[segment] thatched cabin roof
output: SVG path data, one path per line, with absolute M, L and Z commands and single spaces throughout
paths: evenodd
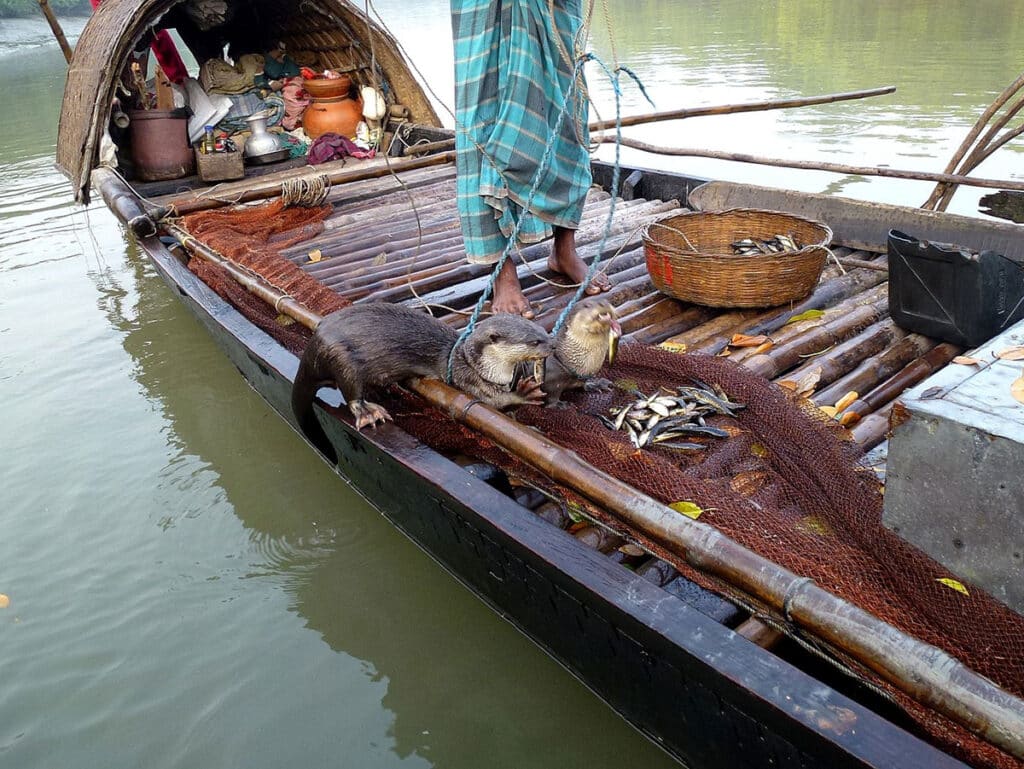
M 184 7 L 195 0 L 105 0 L 90 19 L 79 38 L 68 72 L 60 119 L 56 159 L 58 168 L 72 179 L 76 200 L 88 202 L 90 173 L 98 160 L 100 140 L 107 126 L 118 79 L 134 47 L 144 47 L 143 38 L 153 26 L 175 28 L 199 61 L 218 54 L 227 43 L 235 53 L 264 50 L 273 40 L 285 40 L 289 51 L 315 58 L 318 65 L 352 72 L 357 79 L 369 83 L 371 56 L 378 64 L 378 77 L 386 81 L 396 101 L 408 107 L 414 122 L 431 125 L 441 125 L 433 107 L 402 56 L 394 39 L 375 24 L 369 24 L 359 9 L 347 0 L 227 0 L 229 10 L 224 23 L 203 31 Z

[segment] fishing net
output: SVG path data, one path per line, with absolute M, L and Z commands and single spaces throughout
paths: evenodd
M 677 354 L 641 345 L 624 345 L 614 367 L 603 373 L 616 384 L 610 391 L 570 395 L 568 409 L 520 408 L 514 417 L 574 451 L 589 463 L 665 503 L 689 502 L 701 509 L 700 520 L 761 555 L 866 610 L 907 633 L 949 653 L 1016 696 L 1024 696 L 1024 619 L 970 584 L 963 593 L 938 580 L 956 577 L 881 525 L 882 491 L 875 474 L 858 466 L 859 449 L 840 428 L 809 403 L 722 357 Z M 721 387 L 732 400 L 747 404 L 735 417 L 717 416 L 708 421 L 728 432 L 728 438 L 708 438 L 705 452 L 681 452 L 656 446 L 637 450 L 624 432 L 611 430 L 597 418 L 636 399 L 635 393 L 692 384 L 694 379 Z M 492 463 L 587 510 L 588 514 L 624 534 L 622 525 L 471 430 L 451 420 L 412 395 L 396 389 L 380 398 L 401 427 L 439 451 L 464 453 Z M 1023 764 L 880 680 L 877 676 L 833 649 L 828 653 L 903 708 L 916 724 L 950 754 L 975 765 L 1009 769 Z M 310 334 L 304 327 L 280 325 L 274 310 L 231 283 L 224 272 L 193 264 L 193 269 L 292 352 L 300 354 Z M 639 537 L 641 542 L 696 583 L 741 602 L 807 644 L 816 644 L 767 610 L 712 577 L 691 568 L 681 557 Z M 264 238 L 261 245 L 242 247 L 239 259 L 274 250 L 311 222 L 295 221 Z M 323 285 L 294 281 L 287 292 L 313 309 L 344 304 L 344 300 L 325 301 Z M 252 235 L 252 229 L 233 227 L 209 213 L 197 225 L 190 222 L 190 230 L 232 239 Z M 255 217 L 253 222 L 266 230 L 265 218 Z M 226 246 L 207 241 L 223 253 Z

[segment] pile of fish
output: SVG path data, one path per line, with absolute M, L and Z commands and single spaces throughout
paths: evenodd
M 797 251 L 801 248 L 792 235 L 777 234 L 773 237 L 765 240 L 750 238 L 734 241 L 731 245 L 734 254 L 741 255 L 756 255 L 773 254 Z
M 673 390 L 663 387 L 649 396 L 637 391 L 636 398 L 631 404 L 610 409 L 610 417 L 598 417 L 609 429 L 626 431 L 635 447 L 640 448 L 651 445 L 683 451 L 699 451 L 707 448 L 706 444 L 695 442 L 694 438 L 702 437 L 723 438 L 731 434 L 725 430 L 706 424 L 706 418 L 715 415 L 735 416 L 735 412 L 744 408 L 745 404 L 731 402 L 718 386 L 711 387 L 699 382 L 696 386 L 680 386 Z

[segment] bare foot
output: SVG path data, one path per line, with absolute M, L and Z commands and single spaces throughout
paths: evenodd
M 491 302 L 491 309 L 493 313 L 509 313 L 523 316 L 528 319 L 534 318 L 534 313 L 529 302 L 523 294 L 513 261 L 510 257 L 503 265 L 494 284 L 494 293 Z
M 554 227 L 554 242 L 551 255 L 548 260 L 548 267 L 553 271 L 567 277 L 572 281 L 578 284 L 585 280 L 588 272 L 588 266 L 577 253 L 575 242 L 575 230 Z M 606 274 L 600 271 L 595 274 L 586 290 L 587 295 L 593 295 L 610 290 L 611 285 Z

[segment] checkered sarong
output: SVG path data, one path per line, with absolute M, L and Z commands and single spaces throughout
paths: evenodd
M 555 0 L 553 20 L 548 0 L 451 0 L 455 55 L 456 105 L 457 197 L 467 255 L 471 262 L 492 263 L 499 258 L 525 206 L 541 159 L 573 80 L 573 64 L 568 62 L 556 43 L 556 33 L 570 57 L 574 55 L 582 22 L 582 0 Z M 528 214 L 519 231 L 520 243 L 536 242 L 551 236 L 553 226 L 577 228 L 591 181 L 585 92 L 582 82 L 569 106 Z

